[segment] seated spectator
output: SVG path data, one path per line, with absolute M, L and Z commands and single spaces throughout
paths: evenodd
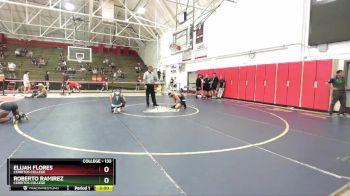
M 3 51 L 0 51 L 0 58 L 1 60 L 5 58 L 5 55 Z
M 136 64 L 134 68 L 136 73 L 139 74 L 141 70 L 140 71 L 140 67 L 137 63 L 137 66 Z
M 14 63 L 10 62 L 8 64 L 8 70 L 10 74 L 10 78 L 12 79 L 16 78 L 16 74 L 15 73 L 16 69 L 16 65 Z
M 124 79 L 125 77 L 125 76 L 121 69 L 119 68 L 117 72 L 118 76 L 118 78 L 120 78 Z
M 102 63 L 106 65 L 110 64 L 109 63 L 109 59 L 107 58 L 105 58 Z
M 15 51 L 15 56 L 21 56 L 21 49 L 19 48 L 18 47 Z
M 37 59 L 34 55 L 31 59 L 32 66 L 33 65 L 37 65 L 38 63 Z
M 80 71 L 86 71 L 85 65 L 84 64 L 80 64 Z
M 61 71 L 61 65 L 60 61 L 57 65 L 56 69 L 57 71 Z
M 98 74 L 98 72 L 97 68 L 93 68 L 92 70 L 92 74 Z
M 40 57 L 39 60 L 38 64 L 40 68 L 43 64 L 43 67 L 45 65 L 45 61 L 43 57 Z
M 113 62 L 109 65 L 111 69 L 115 70 L 116 66 L 117 65 Z
M 64 57 L 62 51 L 60 54 L 60 61 L 64 61 Z
M 70 67 L 69 66 L 67 70 L 68 74 L 72 75 L 76 74 L 76 73 L 75 69 L 74 69 Z

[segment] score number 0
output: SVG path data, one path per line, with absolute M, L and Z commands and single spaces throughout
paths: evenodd
M 103 169 L 105 173 L 108 173 L 110 169 L 109 168 L 108 166 L 105 166 L 104 169 Z M 109 178 L 107 177 L 104 178 L 104 183 L 107 184 L 109 183 Z

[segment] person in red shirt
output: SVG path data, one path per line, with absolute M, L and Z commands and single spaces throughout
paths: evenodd
M 70 81 L 68 79 L 67 84 L 67 86 L 70 88 L 66 90 L 72 89 L 72 93 L 74 89 L 78 91 L 79 93 L 80 91 L 81 86 L 78 82 Z

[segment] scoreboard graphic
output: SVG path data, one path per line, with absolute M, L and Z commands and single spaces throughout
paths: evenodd
M 113 191 L 113 188 L 116 183 L 116 170 L 115 159 L 109 158 L 94 158 L 72 159 L 18 159 L 12 158 L 7 160 L 7 183 L 10 187 L 10 191 Z

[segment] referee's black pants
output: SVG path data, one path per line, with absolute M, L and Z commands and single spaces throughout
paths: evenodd
M 157 105 L 155 95 L 154 84 L 146 84 L 146 102 L 148 107 L 149 105 L 149 95 L 151 95 L 152 101 L 154 106 Z

